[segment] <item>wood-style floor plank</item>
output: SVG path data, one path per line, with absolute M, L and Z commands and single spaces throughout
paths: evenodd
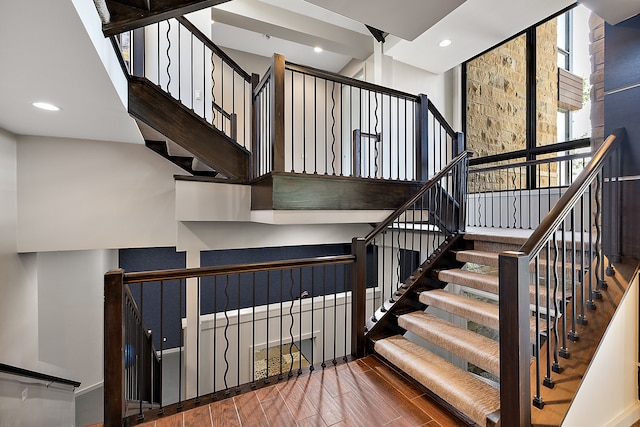
M 277 397 L 261 402 L 262 407 L 266 416 L 268 422 L 270 426 L 294 427 L 297 425 L 296 421 L 284 401 L 279 394 Z
M 250 426 L 291 427 L 410 427 L 467 427 L 468 425 L 458 419 L 379 359 L 374 356 L 367 357 L 348 363 L 317 370 L 311 373 L 293 377 L 286 381 L 180 413 L 144 423 L 139 427 L 245 427 Z
M 255 392 L 252 391 L 235 397 L 233 399 L 235 403 L 242 427 L 254 426 L 259 427 L 263 426 L 268 427 L 269 425 L 266 417 L 259 400 L 258 399 Z
M 212 419 L 211 415 L 210 406 L 208 405 L 193 409 L 184 413 L 184 427 L 212 427 Z
M 210 404 L 213 426 L 214 427 L 239 427 L 241 426 L 236 407 L 233 399 L 227 399 Z

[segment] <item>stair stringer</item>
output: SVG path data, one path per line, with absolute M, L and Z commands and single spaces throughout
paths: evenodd
M 175 100 L 156 85 L 144 78 L 136 77 L 129 77 L 129 102 L 128 109 L 131 116 L 146 124 L 191 153 L 206 165 L 228 177 L 241 182 L 249 181 L 250 174 L 250 163 L 251 153 L 183 105 Z
M 452 256 L 452 251 L 463 249 L 467 244 L 462 234 L 457 234 L 444 241 L 442 245 L 436 249 L 434 253 L 417 268 L 396 293 L 395 302 L 384 301 L 386 312 L 382 313 L 379 309 L 376 314 L 377 320 L 367 333 L 368 351 L 373 353 L 373 344 L 378 340 L 400 333 L 404 333 L 404 329 L 400 328 L 397 321 L 398 316 L 407 312 L 419 310 L 424 311 L 427 307 L 418 300 L 418 296 L 421 291 L 432 289 L 441 289 L 448 284 L 437 279 L 437 271 L 441 269 L 458 268 L 463 265 Z

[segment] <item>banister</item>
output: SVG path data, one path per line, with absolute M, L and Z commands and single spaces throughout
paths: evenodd
M 440 124 L 447 132 L 447 133 L 453 137 L 457 134 L 453 129 L 448 122 L 437 108 L 432 102 L 428 102 L 428 108 L 429 110 Z
M 564 219 L 567 214 L 576 204 L 582 196 L 587 187 L 593 182 L 605 159 L 617 146 L 626 133 L 625 129 L 616 129 L 604 142 L 598 149 L 587 166 L 582 171 L 571 186 L 570 186 L 544 219 L 520 249 L 520 251 L 532 258 L 537 255 Z
M 175 18 L 175 19 L 187 29 L 199 40 L 206 46 L 222 58 L 222 60 L 233 68 L 243 79 L 249 83 L 251 82 L 251 76 L 245 71 L 231 58 L 205 35 L 193 24 L 184 16 L 180 16 Z
M 453 159 L 449 164 L 425 183 L 412 197 L 408 199 L 365 237 L 365 244 L 369 244 L 379 233 L 383 231 L 409 207 L 415 203 L 424 193 L 434 186 L 447 174 L 456 166 L 467 158 L 471 156 L 472 152 L 466 150 Z
M 9 374 L 17 376 L 25 377 L 48 382 L 53 383 L 57 383 L 71 386 L 75 388 L 79 387 L 81 383 L 77 381 L 63 378 L 55 376 L 10 365 L 2 363 L 0 363 L 0 372 Z
M 360 88 L 374 92 L 391 95 L 413 101 L 418 101 L 418 96 L 401 91 L 378 85 L 368 82 L 348 77 L 335 73 L 304 65 L 297 64 L 287 61 L 285 64 L 286 69 L 308 75 L 318 77 L 352 86 L 360 87 Z
M 124 283 L 137 283 L 154 281 L 184 279 L 198 277 L 240 273 L 264 271 L 271 271 L 286 268 L 311 267 L 312 266 L 332 264 L 346 264 L 353 263 L 356 258 L 352 255 L 338 255 L 336 256 L 327 256 L 312 258 L 308 258 L 289 260 L 263 262 L 248 264 L 238 264 L 221 266 L 181 269 L 162 270 L 147 272 L 137 272 L 125 273 L 124 278 Z

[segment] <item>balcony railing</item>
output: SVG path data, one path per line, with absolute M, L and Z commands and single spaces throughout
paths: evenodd
M 121 58 L 124 71 L 129 75 L 146 78 L 188 108 L 248 150 L 251 146 L 251 87 L 252 77 L 185 17 L 177 17 L 149 25 L 145 27 L 123 33 L 113 39 Z
M 313 68 L 287 62 L 282 55 L 275 55 L 271 67 L 253 90 L 255 140 L 253 145 L 255 177 L 274 172 L 279 172 L 394 180 L 425 181 L 439 171 L 462 150 L 463 137 L 451 129 L 437 109 L 424 95 L 413 95 Z
M 519 251 L 502 253 L 499 258 L 500 361 L 501 421 L 503 425 L 523 426 L 531 424 L 531 405 L 541 409 L 545 405 L 543 388 L 554 388 L 554 376 L 563 371 L 565 362 L 571 352 L 571 343 L 579 340 L 578 325 L 587 325 L 588 312 L 597 308 L 593 300 L 601 298 L 600 289 L 605 287 L 605 259 L 602 247 L 602 230 L 604 217 L 615 223 L 610 228 L 610 257 L 615 255 L 619 238 L 616 224 L 619 217 L 618 203 L 614 201 L 607 207 L 602 205 L 604 188 L 613 193 L 619 190 L 620 156 L 619 143 L 624 137 L 624 130 L 617 130 L 601 145 L 590 161 L 567 189 Z M 531 374 L 530 316 L 534 315 L 535 335 L 533 350 L 536 370 Z

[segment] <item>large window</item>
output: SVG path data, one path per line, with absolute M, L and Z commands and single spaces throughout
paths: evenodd
M 528 162 L 575 153 L 576 149 L 589 150 L 591 131 L 589 92 L 589 79 L 591 71 L 589 27 L 590 11 L 583 6 L 578 6 L 563 11 L 559 14 L 526 30 L 492 49 L 464 63 L 463 91 L 465 95 L 464 128 L 468 148 L 476 153 L 471 164 L 490 166 Z M 574 168 L 560 165 L 546 168 L 523 168 L 521 173 L 529 176 L 516 176 L 515 187 L 535 187 L 541 185 L 561 185 L 568 181 L 564 175 L 571 173 Z

